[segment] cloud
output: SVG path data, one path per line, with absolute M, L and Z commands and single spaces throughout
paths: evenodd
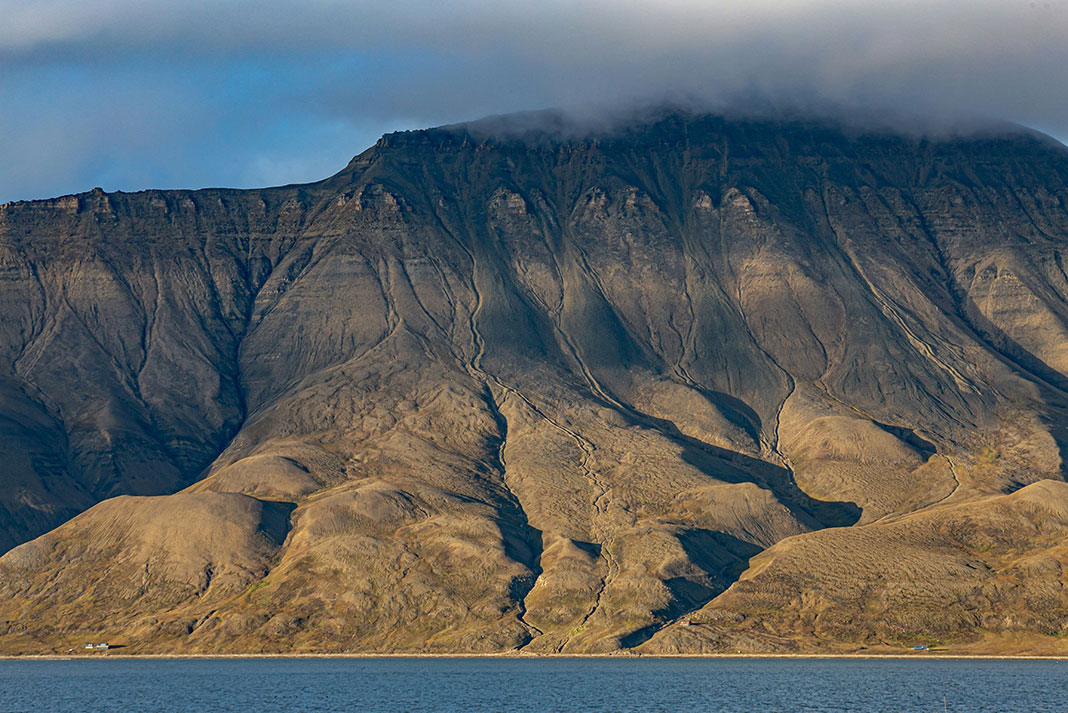
M 90 147 L 106 145 L 107 113 L 90 99 L 65 101 L 75 93 L 115 97 L 133 134 L 154 147 L 157 167 L 147 149 L 122 148 L 129 168 L 110 174 L 121 187 L 138 187 L 137 181 L 197 182 L 252 181 L 257 173 L 274 181 L 293 169 L 293 180 L 310 180 L 311 172 L 339 164 L 373 140 L 372 131 L 461 121 L 487 114 L 555 106 L 626 105 L 680 96 L 720 106 L 754 95 L 772 103 L 840 108 L 844 111 L 917 116 L 936 126 L 979 117 L 1013 120 L 1068 138 L 1068 0 L 886 0 L 750 0 L 746 2 L 599 0 L 516 2 L 487 0 L 360 2 L 333 0 L 188 0 L 182 3 L 147 0 L 45 0 L 29 3 L 0 0 L 0 91 L 7 107 L 0 118 L 5 136 L 35 136 L 69 128 L 61 144 L 70 157 L 89 156 L 80 167 L 107 157 Z M 32 163 L 33 151 L 25 146 L 15 155 L 0 147 L 0 160 Z M 37 161 L 38 190 L 47 190 L 50 160 Z M 59 103 L 27 87 L 50 80 Z M 0 197 L 22 193 L 11 179 L 2 179 Z M 76 107 L 77 122 L 55 112 Z M 141 159 L 149 169 L 139 176 L 132 169 Z M 67 167 L 67 177 L 93 174 Z M 348 155 L 326 158 L 325 151 L 343 151 Z

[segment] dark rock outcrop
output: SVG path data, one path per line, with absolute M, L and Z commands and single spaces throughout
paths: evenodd
M 975 577 L 1037 576 L 1061 562 L 1059 549 L 1026 528 L 1034 497 L 1064 508 L 1064 487 L 1024 485 L 1062 477 L 1068 410 L 1068 148 L 1026 131 L 940 140 L 852 132 L 816 122 L 744 121 L 675 114 L 594 137 L 488 136 L 464 126 L 388 135 L 335 176 L 316 184 L 268 189 L 93 193 L 0 206 L 0 539 L 0 618 L 4 651 L 57 650 L 96 632 L 153 651 L 555 651 L 776 649 L 869 643 L 877 626 L 811 625 L 816 615 L 850 619 L 848 601 L 805 599 L 806 568 L 823 560 L 863 592 L 896 553 L 945 552 L 947 540 L 898 536 L 906 521 L 927 528 L 934 513 L 1013 530 L 1042 561 L 1000 561 Z M 992 616 L 999 603 L 977 619 L 945 615 L 943 638 L 976 639 L 1037 621 L 1028 603 L 1016 618 Z M 221 528 L 233 510 L 242 555 L 224 552 L 230 539 L 197 531 L 194 550 L 177 548 L 154 527 Z M 137 588 L 114 583 L 121 608 L 70 592 L 101 590 L 108 557 L 124 563 L 111 578 L 142 572 Z M 946 565 L 925 612 L 959 594 L 964 553 L 930 561 Z M 834 559 L 873 542 L 881 549 L 847 564 Z M 683 630 L 673 623 L 692 612 L 715 624 Z M 907 640 L 909 623 L 898 618 L 881 636 Z M 1066 611 L 1059 587 L 1035 588 Z

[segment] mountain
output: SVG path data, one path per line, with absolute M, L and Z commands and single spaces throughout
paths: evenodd
M 1022 128 L 940 139 L 857 130 L 825 122 L 668 114 L 595 132 L 543 130 L 528 122 L 464 125 L 390 134 L 325 182 L 268 189 L 91 193 L 0 206 L 0 549 L 0 652 L 58 652 L 103 639 L 133 652 L 532 652 L 893 651 L 927 641 L 966 651 L 1066 653 L 1068 496 L 1064 460 L 1068 437 L 1068 148 Z

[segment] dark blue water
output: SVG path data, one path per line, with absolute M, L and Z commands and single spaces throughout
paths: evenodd
M 381 712 L 431 711 L 452 712 L 675 712 L 890 713 L 943 711 L 943 695 L 951 712 L 1062 713 L 1068 710 L 1067 661 L 853 660 L 783 659 L 360 659 L 0 661 L 0 712 L 30 712 L 139 711 L 166 713 Z

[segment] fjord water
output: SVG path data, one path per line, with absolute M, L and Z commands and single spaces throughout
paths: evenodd
M 628 712 L 893 713 L 945 710 L 957 713 L 983 711 L 1045 713 L 1068 710 L 1067 661 L 790 659 L 276 659 L 0 661 L 0 712 L 64 713 L 88 709 L 180 713 L 236 712 L 329 712 L 394 713 L 415 711 L 454 712 Z

